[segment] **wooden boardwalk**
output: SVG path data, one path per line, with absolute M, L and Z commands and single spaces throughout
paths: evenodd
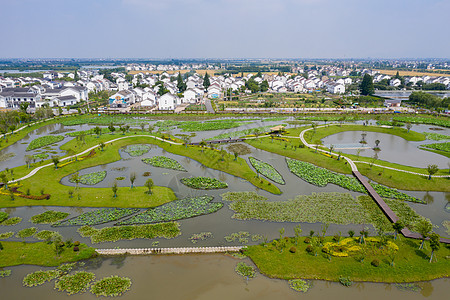
M 189 254 L 202 253 L 200 254 L 216 253 L 239 252 L 244 246 L 229 246 L 227 247 L 188 247 L 166 248 L 130 248 L 108 249 L 96 249 L 96 252 L 101 255 L 139 255 L 162 254 Z
M 390 221 L 393 223 L 397 222 L 399 219 L 398 217 L 379 195 L 369 183 L 361 174 L 359 171 L 353 171 L 354 176 L 357 178 L 366 189 L 370 195 L 380 208 Z M 404 228 L 401 232 L 404 236 L 408 238 L 421 239 L 421 234 L 411 232 L 408 228 Z M 450 239 L 442 238 L 439 240 L 443 243 L 450 244 Z

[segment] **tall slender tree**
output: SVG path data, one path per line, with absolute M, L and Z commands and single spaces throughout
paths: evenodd
M 369 74 L 365 74 L 362 81 L 360 85 L 360 91 L 362 95 L 372 95 L 374 92 L 373 78 Z
M 211 85 L 208 73 L 206 71 L 203 81 L 203 85 L 205 89 L 206 89 Z

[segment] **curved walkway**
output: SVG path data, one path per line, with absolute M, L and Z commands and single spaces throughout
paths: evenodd
M 134 135 L 132 136 L 126 136 L 118 138 L 106 142 L 103 144 L 109 144 L 116 141 L 129 138 L 138 137 L 149 137 L 165 142 L 175 145 L 182 145 L 182 143 L 179 143 L 171 141 L 166 140 L 155 136 L 147 135 Z M 40 166 L 34 169 L 28 174 L 22 177 L 9 182 L 10 183 L 18 182 L 18 181 L 27 179 L 34 175 L 40 170 L 46 167 L 52 166 L 55 164 L 51 163 L 41 166 Z M 60 162 L 68 160 L 77 157 L 77 156 L 86 154 L 95 149 L 101 146 L 98 144 L 83 151 L 77 154 L 71 156 L 65 157 L 60 160 Z

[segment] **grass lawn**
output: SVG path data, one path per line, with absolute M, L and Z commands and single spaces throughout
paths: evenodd
M 133 137 L 134 134 L 140 135 L 144 133 L 140 131 L 136 131 L 128 134 L 129 138 L 117 141 L 111 144 L 107 144 L 103 151 L 97 150 L 97 155 L 84 161 L 70 164 L 58 170 L 51 167 L 44 168 L 31 178 L 22 182 L 26 185 L 28 181 L 34 181 L 37 185 L 39 192 L 41 186 L 35 177 L 50 176 L 44 178 L 54 178 L 58 181 L 64 176 L 68 175 L 84 168 L 91 167 L 96 165 L 110 163 L 120 159 L 118 149 L 129 144 L 153 144 L 159 146 L 168 152 L 179 155 L 189 157 L 210 168 L 222 171 L 227 173 L 247 180 L 254 185 L 260 188 L 275 194 L 281 194 L 280 190 L 276 186 L 261 178 L 257 178 L 256 174 L 248 165 L 244 159 L 240 158 L 234 161 L 234 156 L 231 154 L 224 155 L 223 161 L 220 151 L 207 148 L 202 149 L 200 146 L 192 146 L 174 145 L 154 139 L 153 137 Z M 113 139 L 124 136 L 120 134 L 103 134 L 98 138 L 95 136 L 85 136 L 85 145 L 74 139 L 61 146 L 62 151 L 71 149 L 77 153 L 89 148 L 102 142 L 106 142 Z M 14 177 L 19 178 L 29 173 L 33 169 L 27 169 L 25 165 L 14 169 Z M 64 174 L 55 176 L 59 172 Z M 50 160 L 42 163 L 50 163 Z
M 440 250 L 436 252 L 437 262 L 429 263 L 430 249 L 428 242 L 425 250 L 418 250 L 420 241 L 408 239 L 402 237 L 394 241 L 399 248 L 394 258 L 394 266 L 390 265 L 390 258 L 386 252 L 374 247 L 368 246 L 367 253 L 362 264 L 355 256 L 341 257 L 332 256 L 330 261 L 325 253 L 318 251 L 316 256 L 306 252 L 307 244 L 303 242 L 303 236 L 294 254 L 289 251 L 290 247 L 295 246 L 291 238 L 286 244 L 281 253 L 272 243 L 250 246 L 245 252 L 253 261 L 264 275 L 273 278 L 290 279 L 299 278 L 338 281 L 340 276 L 347 276 L 354 281 L 389 282 L 404 282 L 425 281 L 449 276 L 450 262 L 446 257 L 450 254 L 450 248 L 442 243 Z M 381 264 L 377 267 L 371 266 L 372 259 L 378 259 Z M 324 242 L 331 242 L 331 237 L 326 237 Z
M 96 254 L 95 249 L 82 244 L 79 247 L 79 251 L 75 252 L 70 248 L 64 248 L 64 250 L 58 257 L 55 253 L 53 244 L 48 244 L 44 242 L 29 243 L 17 242 L 1 241 L 4 249 L 0 251 L 0 267 L 14 266 L 23 264 L 45 266 L 57 266 L 66 262 L 72 262 L 80 260 L 88 259 Z

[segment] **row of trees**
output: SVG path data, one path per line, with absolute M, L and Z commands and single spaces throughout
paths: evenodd
M 415 104 L 422 107 L 431 108 L 443 108 L 448 109 L 450 106 L 450 98 L 448 97 L 441 99 L 440 97 L 424 92 L 418 91 L 420 92 L 413 92 L 409 97 L 409 102 L 413 104 Z

